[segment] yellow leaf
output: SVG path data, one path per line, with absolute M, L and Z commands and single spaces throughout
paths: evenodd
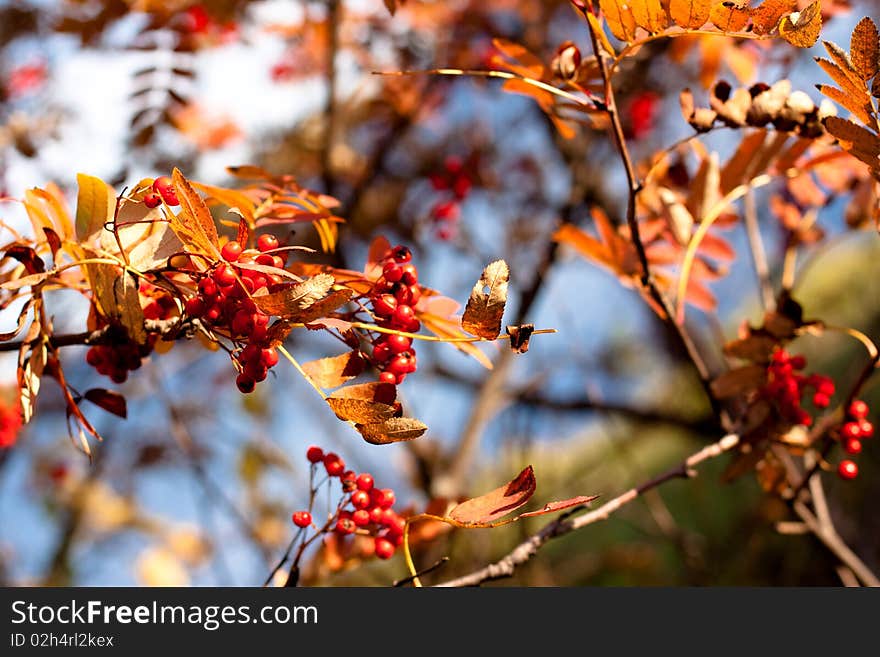
M 818 39 L 822 27 L 821 1 L 817 0 L 801 11 L 792 14 L 783 18 L 779 25 L 779 33 L 788 42 L 798 47 L 807 48 L 813 46 Z
M 711 9 L 711 0 L 671 0 L 669 7 L 670 14 L 674 22 L 681 27 L 693 29 L 697 29 L 703 26 L 708 20 Z
M 632 11 L 627 3 L 623 0 L 599 0 L 600 8 L 608 24 L 609 28 L 614 36 L 624 42 L 629 42 L 633 40 L 635 35 L 636 23 Z
M 630 6 L 636 25 L 646 30 L 650 33 L 655 34 L 665 29 L 668 24 L 666 13 L 661 5 L 660 0 L 631 0 Z
M 113 219 L 116 205 L 116 199 L 112 188 L 99 178 L 80 173 L 77 174 L 78 190 L 76 218 L 76 236 L 79 241 L 86 241 L 104 228 L 105 224 Z

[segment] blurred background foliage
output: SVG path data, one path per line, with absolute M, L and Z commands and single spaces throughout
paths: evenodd
M 493 37 L 518 41 L 548 61 L 567 38 L 589 53 L 587 33 L 567 2 L 510 0 L 493 3 L 408 0 L 392 18 L 379 0 L 339 2 L 135 0 L 107 2 L 0 1 L 0 189 L 11 198 L 52 179 L 71 194 L 77 170 L 123 185 L 179 167 L 194 180 L 228 185 L 224 166 L 252 162 L 340 198 L 345 219 L 337 252 L 317 259 L 360 270 L 370 238 L 380 234 L 413 247 L 422 282 L 462 302 L 485 263 L 503 256 L 512 266 L 512 293 L 505 322 L 531 321 L 560 333 L 534 339 L 529 353 L 514 359 L 504 349 L 486 349 L 497 365 L 491 373 L 447 345 L 420 346 L 420 369 L 400 391 L 411 413 L 428 423 L 429 434 L 413 443 L 374 448 L 334 418 L 290 368 L 279 367 L 277 379 L 246 398 L 235 391 L 229 359 L 195 344 L 176 344 L 168 355 L 156 355 L 121 388 L 130 402 L 128 421 L 91 413 L 105 438 L 92 465 L 67 440 L 61 398 L 49 388 L 42 393 L 37 416 L 11 448 L 0 451 L 0 581 L 5 584 L 260 584 L 293 532 L 290 515 L 308 496 L 305 446 L 318 443 L 395 489 L 404 507 L 423 508 L 458 458 L 467 435 L 479 446 L 454 488 L 460 496 L 488 491 L 531 462 L 537 474 L 540 501 L 594 493 L 606 499 L 649 479 L 720 436 L 693 372 L 656 317 L 616 279 L 548 240 L 561 217 L 588 227 L 593 204 L 621 218 L 626 184 L 605 133 L 584 128 L 564 140 L 532 100 L 503 93 L 493 81 L 433 76 L 384 77 L 370 72 L 490 65 Z M 604 521 L 553 542 L 505 585 L 836 585 L 835 561 L 812 536 L 778 534 L 775 523 L 791 519 L 787 506 L 764 495 L 752 475 L 723 483 L 724 457 L 703 467 L 697 479 L 669 483 Z M 789 77 L 803 90 L 820 78 L 809 52 L 739 43 L 719 64 L 707 53 L 674 54 L 663 40 L 643 49 L 616 78 L 625 124 L 638 159 L 691 133 L 676 107 L 682 87 L 700 88 L 715 75 L 745 83 Z M 796 293 L 808 316 L 880 336 L 880 249 L 875 231 L 848 231 L 840 204 L 832 202 L 819 215 L 827 239 L 804 250 Z M 857 481 L 826 477 L 830 503 L 841 534 L 871 568 L 880 569 L 880 463 L 877 441 L 866 441 Z M 719 300 L 717 318 L 693 311 L 690 322 L 712 368 L 721 371 L 719 332 L 731 339 L 742 321 L 760 319 L 757 289 L 740 227 L 729 237 L 741 256 L 712 288 Z M 451 558 L 430 580 L 440 581 L 498 559 L 547 520 L 541 518 L 497 530 L 447 531 L 417 548 L 419 564 Z M 313 554 L 301 580 L 312 585 L 386 585 L 405 574 L 401 556 L 385 564 L 323 550 Z M 862 366 L 865 353 L 849 338 L 801 338 L 791 350 L 807 355 L 811 370 L 851 382 Z M 827 3 L 826 38 L 848 34 L 859 17 L 876 12 L 877 4 Z M 288 346 L 302 361 L 334 353 L 326 337 L 294 331 Z M 84 318 L 83 304 L 60 293 L 51 299 L 59 330 L 77 330 Z M 761 224 L 778 280 L 784 233 L 761 203 Z M 84 348 L 67 349 L 65 367 L 78 386 L 105 384 L 83 361 Z M 460 162 L 471 186 L 461 199 L 431 183 Z M 738 137 L 709 138 L 710 147 L 729 154 Z M 21 221 L 19 206 L 0 204 L 3 221 Z M 296 242 L 317 246 L 317 236 L 304 228 Z M 878 406 L 876 386 L 868 385 L 865 400 Z M 15 366 L 2 370 L 12 386 Z M 4 331 L 16 313 L 3 312 Z

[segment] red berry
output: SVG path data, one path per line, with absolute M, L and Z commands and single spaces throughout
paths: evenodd
M 256 381 L 245 373 L 240 373 L 236 379 L 236 384 L 240 392 L 247 394 L 253 392 L 255 388 Z
M 381 317 L 389 317 L 393 315 L 398 305 L 398 301 L 393 294 L 383 294 L 373 299 L 373 309 L 375 314 Z
M 860 440 L 854 438 L 850 438 L 845 441 L 843 445 L 843 450 L 849 454 L 855 455 L 858 454 L 862 451 L 862 444 Z
M 387 337 L 386 343 L 393 354 L 399 354 L 409 350 L 412 343 L 412 339 L 398 334 L 392 334 Z
M 406 285 L 415 285 L 418 281 L 418 272 L 416 267 L 411 263 L 407 263 L 402 266 L 402 275 L 400 281 Z
M 356 474 L 353 470 L 349 470 L 344 472 L 340 475 L 340 478 L 344 491 L 349 492 L 356 490 Z
M 381 489 L 381 493 L 382 497 L 378 504 L 384 509 L 388 509 L 394 505 L 395 501 L 395 495 L 393 490 L 389 488 Z
M 415 317 L 415 313 L 412 307 L 407 305 L 398 305 L 392 317 L 392 322 L 406 327 Z
M 390 346 L 387 342 L 379 342 L 373 347 L 372 355 L 375 362 L 380 363 L 386 362 L 393 355 Z
M 385 560 L 389 559 L 394 555 L 395 547 L 389 540 L 383 537 L 376 537 L 374 543 L 376 556 L 381 559 Z
M 395 385 L 398 383 L 398 376 L 391 372 L 387 371 L 383 371 L 379 376 L 380 382 Z
M 790 363 L 793 369 L 798 370 L 803 370 L 806 366 L 806 360 L 804 356 L 800 355 L 796 355 L 790 359 Z
M 236 241 L 230 241 L 225 244 L 221 250 L 221 257 L 228 262 L 234 262 L 238 260 L 242 252 L 242 246 Z
M 352 505 L 357 509 L 365 509 L 369 507 L 371 503 L 370 496 L 365 490 L 358 490 L 352 493 L 351 499 Z
M 453 185 L 453 192 L 458 199 L 464 199 L 468 194 L 471 188 L 472 183 L 467 176 L 459 176 Z
M 389 534 L 393 536 L 397 535 L 402 536 L 404 532 L 406 524 L 406 520 L 400 516 L 396 514 L 392 517 L 388 523 Z
M 336 454 L 332 452 L 325 454 L 323 461 L 327 473 L 332 477 L 341 475 L 345 470 L 345 465 L 343 460 Z
M 337 522 L 335 528 L 336 532 L 345 535 L 353 533 L 356 529 L 356 526 L 352 519 L 347 517 L 340 517 Z
M 143 201 L 146 207 L 151 209 L 157 207 L 161 204 L 162 198 L 158 194 L 152 193 L 144 196 Z
M 391 256 L 397 263 L 404 264 L 410 262 L 412 258 L 412 254 L 409 248 L 403 245 L 399 245 L 393 248 Z
M 261 360 L 262 364 L 268 368 L 274 367 L 279 361 L 279 357 L 276 349 L 272 348 L 267 348 L 261 350 Z
M 311 514 L 307 511 L 296 511 L 292 516 L 293 523 L 298 527 L 303 528 L 310 526 L 312 523 L 312 518 Z
M 853 400 L 849 406 L 848 411 L 848 415 L 855 419 L 861 420 L 866 418 L 869 411 L 867 403 L 861 400 Z
M 818 408 L 827 408 L 830 403 L 830 396 L 817 392 L 813 397 L 813 404 Z
M 274 235 L 268 234 L 264 234 L 259 236 L 257 243 L 258 251 L 265 252 L 279 248 L 279 241 Z
M 199 283 L 198 287 L 201 295 L 206 298 L 211 298 L 215 296 L 219 290 L 216 282 L 213 278 L 205 277 Z
M 153 181 L 152 188 L 153 190 L 161 194 L 164 191 L 173 190 L 173 183 L 170 177 L 166 176 L 160 176 Z
M 846 480 L 853 480 L 858 474 L 858 466 L 854 461 L 848 459 L 841 461 L 838 467 L 838 473 L 840 477 Z
M 826 377 L 823 377 L 820 381 L 816 389 L 818 393 L 824 394 L 830 397 L 835 393 L 835 387 L 834 382 Z
M 196 296 L 188 299 L 185 305 L 185 313 L 190 316 L 197 318 L 202 316 L 206 309 L 205 303 L 201 297 Z
M 874 434 L 874 427 L 872 423 L 866 420 L 861 420 L 858 424 L 860 435 L 863 438 L 871 438 Z
M 311 446 L 307 449 L 306 456 L 310 463 L 315 463 L 322 462 L 324 458 L 324 454 L 322 449 L 317 446 Z
M 101 351 L 98 347 L 91 347 L 87 352 L 86 357 L 86 361 L 89 365 L 93 367 L 97 367 L 103 360 L 103 355 Z
M 845 439 L 856 439 L 860 438 L 862 434 L 858 422 L 847 422 L 842 426 L 841 431 L 841 436 Z
M 361 473 L 357 478 L 356 483 L 357 487 L 360 491 L 364 491 L 368 492 L 373 488 L 374 484 L 374 480 L 371 474 L 367 473 Z
M 168 206 L 175 206 L 179 205 L 179 201 L 174 189 L 168 189 L 163 191 L 159 191 L 162 198 Z
M 214 270 L 212 277 L 219 286 L 231 286 L 236 283 L 237 279 L 235 269 L 228 265 L 221 265 Z
M 383 276 L 386 281 L 393 283 L 400 281 L 403 275 L 404 271 L 402 267 L 395 263 L 387 263 L 383 269 Z
M 370 524 L 370 515 L 368 511 L 364 509 L 359 509 L 352 514 L 352 520 L 357 527 L 364 527 Z

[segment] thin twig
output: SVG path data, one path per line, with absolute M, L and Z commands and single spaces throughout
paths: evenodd
M 749 186 L 744 198 L 744 222 L 753 264 L 758 281 L 762 303 L 765 311 L 772 311 L 775 307 L 775 300 L 766 253 L 760 230 L 754 190 Z
M 671 480 L 696 476 L 695 467 L 706 461 L 717 457 L 733 448 L 739 444 L 739 436 L 729 433 L 719 441 L 701 449 L 687 458 L 678 465 L 637 487 L 630 489 L 596 509 L 573 519 L 561 518 L 547 524 L 543 529 L 520 544 L 500 560 L 470 574 L 451 580 L 440 585 L 444 587 L 454 587 L 475 586 L 487 581 L 512 576 L 518 566 L 525 564 L 542 547 L 553 538 L 564 535 L 605 519 L 643 494 Z

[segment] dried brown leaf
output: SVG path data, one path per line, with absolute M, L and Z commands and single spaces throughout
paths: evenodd
M 385 421 L 366 424 L 356 424 L 356 428 L 368 443 L 380 445 L 416 439 L 425 433 L 428 427 L 420 421 L 413 418 L 401 417 L 393 417 Z
M 317 302 L 327 297 L 336 280 L 329 274 L 320 274 L 302 282 L 282 286 L 274 291 L 259 295 L 254 295 L 253 299 L 258 308 L 266 314 L 280 317 L 293 321 Z
M 474 286 L 462 317 L 461 325 L 464 330 L 476 336 L 490 340 L 496 339 L 501 331 L 501 323 L 506 303 L 509 277 L 509 268 L 504 260 L 498 260 L 487 265 L 478 281 Z
M 510 338 L 510 348 L 516 353 L 526 353 L 529 348 L 529 341 L 531 336 L 535 329 L 534 324 L 525 324 L 518 326 L 510 326 L 506 327 L 506 331 Z
M 750 15 L 754 32 L 759 35 L 765 35 L 774 31 L 783 17 L 797 10 L 798 5 L 796 0 L 765 0 L 760 6 L 751 10 Z
M 723 399 L 735 397 L 749 392 L 756 389 L 766 381 L 766 367 L 759 365 L 749 365 L 730 370 L 711 381 L 711 389 L 716 398 Z
M 523 518 L 538 516 L 558 511 L 569 508 L 583 505 L 593 501 L 600 496 L 594 495 L 592 496 L 579 496 L 565 500 L 546 503 L 541 509 L 524 513 L 518 517 Z
M 393 417 L 395 413 L 394 407 L 384 403 L 344 397 L 328 397 L 326 401 L 339 419 L 362 424 L 380 423 Z

